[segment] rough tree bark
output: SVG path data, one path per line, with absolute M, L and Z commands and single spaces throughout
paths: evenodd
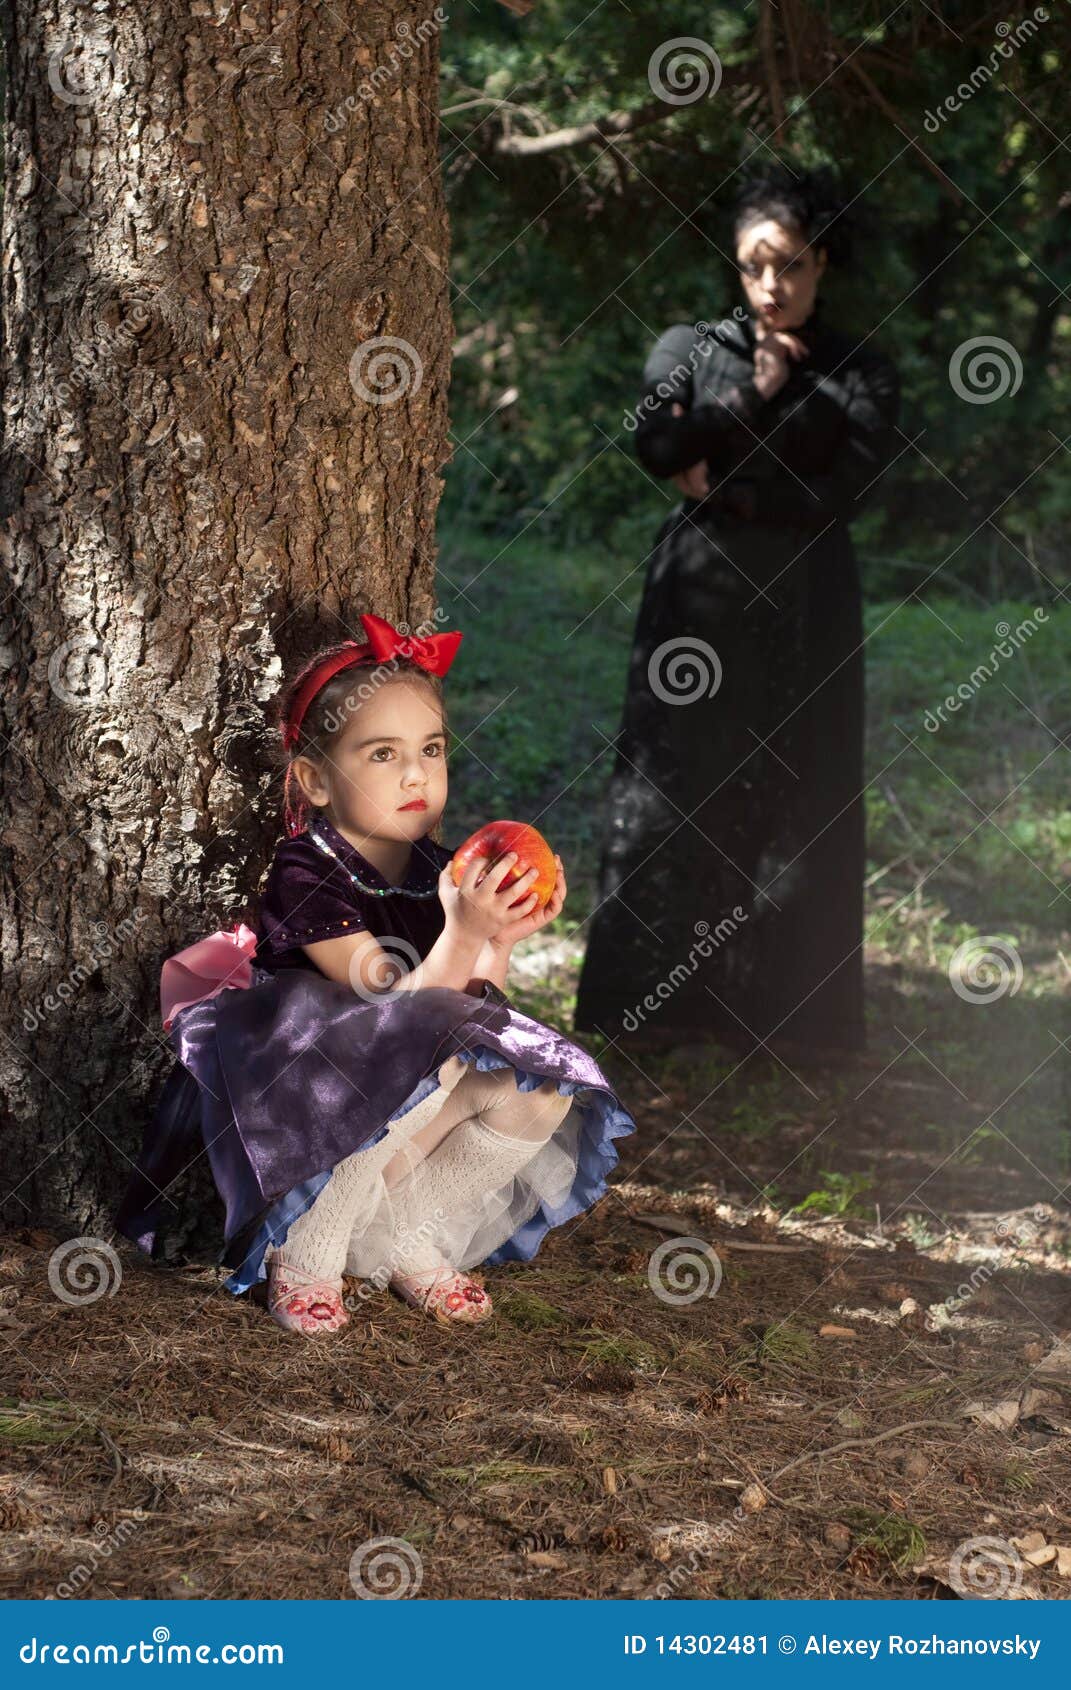
M 433 526 L 446 450 L 446 396 L 451 329 L 445 273 L 447 233 L 438 166 L 438 33 L 444 14 L 424 1 L 319 7 L 292 0 L 117 0 L 105 10 L 66 0 L 11 0 L 4 27 L 8 73 L 3 260 L 3 447 L 0 472 L 2 727 L 5 744 L 0 971 L 6 1030 L 0 1042 L 0 1125 L 4 1154 L 2 1221 L 105 1232 L 150 1100 L 172 1058 L 160 1035 L 156 989 L 161 958 L 203 933 L 247 915 L 278 830 L 279 789 L 266 708 L 286 668 L 324 638 L 360 636 L 360 609 L 417 625 L 433 612 Z

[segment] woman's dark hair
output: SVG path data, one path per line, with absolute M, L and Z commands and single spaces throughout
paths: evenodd
M 301 721 L 296 742 L 288 752 L 284 746 L 283 761 L 287 774 L 287 794 L 298 785 L 289 773 L 295 757 L 304 756 L 319 764 L 326 761 L 355 711 L 382 686 L 401 680 L 422 682 L 434 694 L 441 711 L 444 729 L 448 728 L 442 679 L 408 657 L 397 655 L 383 661 L 371 655 L 345 667 L 316 692 Z M 284 735 L 296 700 L 307 678 L 327 659 L 349 648 L 346 643 L 320 649 L 291 679 L 278 697 L 277 716 L 279 731 Z M 291 809 L 296 821 L 302 821 L 308 807 L 303 797 Z M 438 839 L 442 823 L 430 830 L 431 837 Z
M 831 167 L 823 166 L 794 172 L 777 161 L 755 167 L 741 180 L 733 202 L 733 229 L 734 247 L 744 230 L 756 221 L 771 219 L 796 230 L 817 250 L 825 249 L 829 264 L 842 267 L 851 261 L 854 236 L 858 233 L 856 217 L 849 210 L 851 195 L 842 190 Z

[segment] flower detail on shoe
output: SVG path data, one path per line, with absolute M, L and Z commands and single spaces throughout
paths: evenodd
M 307 1336 L 336 1331 L 348 1323 L 350 1318 L 343 1305 L 341 1284 L 318 1278 L 276 1257 L 271 1264 L 269 1285 L 268 1308 L 274 1319 L 286 1330 L 298 1331 Z
M 493 1307 L 489 1294 L 470 1276 L 445 1265 L 411 1274 L 394 1273 L 390 1281 L 391 1288 L 406 1302 L 443 1323 L 480 1324 L 492 1315 Z

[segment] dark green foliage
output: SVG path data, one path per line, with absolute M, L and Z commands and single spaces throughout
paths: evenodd
M 1068 41 L 1068 7 L 1057 4 L 1016 42 L 1007 32 L 1035 16 L 964 4 L 889 10 L 876 4 L 796 4 L 777 9 L 773 48 L 785 121 L 780 125 L 751 5 L 681 5 L 668 14 L 653 0 L 600 6 L 544 0 L 521 22 L 499 7 L 453 14 L 444 39 L 445 170 L 452 213 L 457 347 L 453 383 L 454 460 L 448 470 L 444 519 L 511 535 L 538 517 L 543 542 L 602 538 L 642 559 L 673 488 L 652 484 L 637 466 L 622 416 L 635 401 L 643 359 L 653 338 L 673 321 L 717 319 L 742 298 L 732 262 L 731 201 L 743 162 L 779 155 L 794 168 L 828 162 L 839 167 L 861 229 L 853 268 L 824 282 L 829 308 L 849 331 L 873 335 L 900 366 L 905 392 L 903 454 L 854 530 L 875 591 L 929 591 L 931 570 L 945 592 L 964 580 L 996 592 L 1034 592 L 1033 567 L 1063 583 L 1062 536 L 1070 500 L 1066 468 L 1071 210 L 1064 187 L 1066 109 L 1060 63 Z M 647 64 L 665 40 L 689 35 L 711 44 L 723 66 L 718 93 L 642 124 L 612 143 L 599 139 L 523 157 L 501 152 L 501 143 L 654 106 Z M 967 403 L 952 390 L 948 365 L 955 349 L 974 336 L 998 337 L 1012 346 L 1024 370 L 1018 391 L 991 403 Z M 935 115 L 974 72 L 976 91 L 945 117 Z

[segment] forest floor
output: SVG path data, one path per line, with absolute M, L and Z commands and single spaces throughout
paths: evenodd
M 998 617 L 1018 623 L 1030 607 L 944 604 L 871 610 L 867 1054 L 837 1061 L 736 1057 L 709 1043 L 647 1051 L 589 1042 L 638 1122 L 602 1203 L 549 1237 L 533 1264 L 483 1270 L 497 1315 L 481 1330 L 444 1330 L 388 1295 L 348 1282 L 352 1322 L 315 1343 L 282 1332 L 251 1297 L 232 1298 L 211 1265 L 156 1268 L 121 1244 L 113 1294 L 66 1301 L 48 1283 L 56 1238 L 29 1230 L 0 1238 L 0 1590 L 30 1597 L 351 1598 L 354 1594 L 502 1598 L 919 1598 L 1071 1596 L 1071 1251 L 1067 888 L 1071 842 L 1066 760 L 1071 688 L 1067 630 L 1046 629 L 962 716 L 932 734 L 921 717 L 988 649 Z M 541 762 L 515 724 L 524 696 L 477 735 L 472 763 L 454 774 L 452 840 L 492 814 L 536 816 L 572 868 L 570 907 L 590 907 L 605 760 L 566 793 L 564 773 L 599 755 L 579 721 L 615 731 L 622 664 L 599 666 L 628 617 L 583 645 L 562 686 L 537 696 Z M 519 1006 L 568 1028 L 585 928 L 574 914 L 526 947 L 514 989 Z M 453 727 L 464 736 L 516 679 L 506 645 L 452 701 Z M 549 645 L 562 635 L 523 598 L 543 589 L 523 569 L 512 573 L 513 613 Z M 967 944 L 990 958 L 968 991 L 955 960 Z M 584 604 L 594 589 L 580 564 L 567 577 Z M 447 556 L 463 592 L 464 560 Z

